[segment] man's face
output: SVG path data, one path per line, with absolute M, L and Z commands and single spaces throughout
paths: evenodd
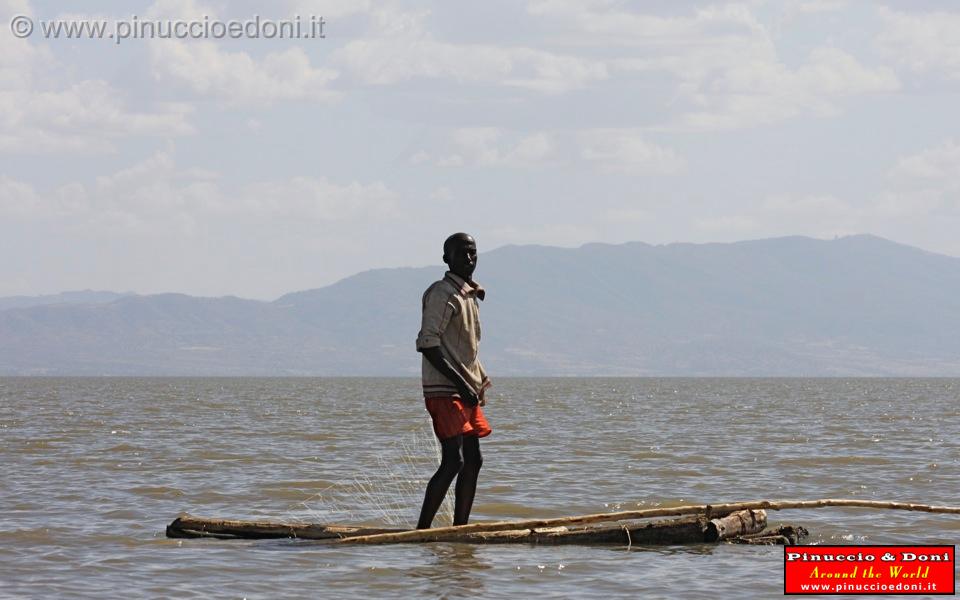
M 475 241 L 471 238 L 464 238 L 456 241 L 452 246 L 447 258 L 447 263 L 451 271 L 457 275 L 466 279 L 470 279 L 475 269 L 477 262 L 477 250 Z

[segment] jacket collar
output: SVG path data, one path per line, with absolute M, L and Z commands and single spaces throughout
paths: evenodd
M 446 271 L 444 278 L 453 284 L 460 294 L 465 297 L 476 296 L 480 301 L 484 300 L 485 294 L 485 290 L 481 285 L 474 281 L 470 280 L 466 280 L 450 271 Z

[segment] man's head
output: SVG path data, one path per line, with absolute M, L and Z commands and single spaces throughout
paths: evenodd
M 471 280 L 477 261 L 477 250 L 474 238 L 466 233 L 455 233 L 446 239 L 443 246 L 444 250 L 443 261 L 448 265 L 451 272 L 467 280 Z

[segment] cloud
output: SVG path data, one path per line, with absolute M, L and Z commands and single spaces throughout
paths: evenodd
M 886 214 L 918 217 L 940 212 L 954 212 L 960 208 L 960 145 L 955 140 L 949 139 L 936 146 L 911 155 L 900 157 L 888 173 L 889 189 L 881 195 L 879 209 Z
M 799 13 L 815 13 L 834 12 L 842 10 L 849 4 L 848 0 L 801 0 L 790 3 L 790 10 Z
M 853 206 L 845 200 L 829 194 L 777 194 L 768 196 L 748 210 L 732 214 L 708 216 L 695 221 L 694 226 L 699 230 L 722 239 L 742 239 L 746 236 L 805 235 L 816 237 L 833 237 L 867 232 L 870 225 L 865 218 L 870 216 L 870 211 Z
M 183 103 L 157 103 L 154 112 L 143 112 L 128 109 L 117 90 L 107 83 L 99 80 L 85 80 L 62 89 L 48 91 L 20 89 L 0 91 L 0 151 L 21 154 L 72 152 L 106 152 L 114 150 L 119 139 L 134 136 L 178 136 L 192 134 L 194 130 L 187 120 L 193 109 Z
M 651 174 L 666 175 L 681 173 L 685 167 L 685 161 L 671 149 L 658 146 L 645 140 L 638 131 L 627 129 L 596 129 L 580 133 L 581 157 L 585 160 L 596 165 L 602 172 L 638 175 L 647 175 Z
M 954 187 L 960 186 L 960 144 L 953 140 L 947 140 L 939 145 L 916 154 L 900 157 L 890 173 L 890 177 L 899 182 L 938 182 Z
M 741 239 L 746 235 L 807 235 L 820 238 L 865 233 L 880 233 L 913 230 L 923 231 L 929 223 L 932 215 L 941 214 L 948 219 L 956 219 L 959 202 L 951 209 L 945 201 L 945 195 L 937 189 L 904 187 L 881 190 L 868 199 L 855 202 L 829 194 L 776 194 L 768 196 L 750 208 L 732 214 L 709 216 L 695 222 L 697 229 L 729 239 Z
M 191 134 L 194 130 L 188 120 L 193 110 L 185 104 L 157 102 L 146 108 L 130 108 L 120 90 L 106 81 L 99 79 L 78 79 L 70 77 L 47 47 L 32 44 L 28 39 L 15 39 L 6 27 L 0 35 L 0 152 L 22 154 L 76 152 L 112 152 L 120 139 L 138 136 L 178 136 Z M 19 13 L 30 15 L 31 11 L 26 2 L 0 3 L 0 20 L 6 23 L 11 15 Z
M 293 47 L 283 51 L 269 53 L 259 60 L 242 51 L 227 52 L 218 43 L 203 41 L 158 40 L 149 45 L 154 76 L 161 82 L 175 82 L 183 85 L 196 94 L 217 98 L 229 105 L 265 105 L 284 100 L 331 100 L 338 96 L 330 87 L 330 83 L 338 77 L 337 71 L 326 68 L 314 68 L 302 47 Z
M 935 146 L 897 158 L 888 170 L 883 188 L 856 202 L 830 194 L 779 194 L 769 195 L 751 208 L 732 214 L 709 217 L 699 221 L 696 226 L 702 230 L 734 237 L 745 234 L 782 235 L 804 234 L 820 237 L 858 233 L 876 233 L 891 232 L 892 237 L 900 237 L 896 232 L 912 230 L 918 244 L 928 246 L 919 240 L 941 237 L 940 230 L 945 231 L 943 223 L 953 223 L 960 215 L 960 144 L 951 138 Z
M 395 194 L 380 182 L 365 184 L 354 182 L 343 185 L 333 183 L 325 179 L 300 176 L 285 181 L 259 183 L 248 186 L 242 190 L 237 206 L 241 212 L 264 217 L 299 220 L 304 219 L 317 222 L 334 222 L 357 220 L 368 220 L 379 221 L 396 215 Z
M 180 168 L 176 163 L 171 145 L 139 163 L 111 174 L 97 177 L 91 182 L 75 182 L 46 193 L 38 192 L 31 184 L 0 175 L 0 214 L 24 220 L 67 219 L 73 227 L 127 235 L 194 234 L 207 225 L 224 222 L 269 223 L 326 223 L 379 220 L 395 216 L 396 195 L 382 183 L 335 183 L 323 178 L 298 176 L 283 180 L 262 181 L 240 186 L 223 181 L 219 174 L 199 169 Z
M 352 15 L 366 13 L 371 9 L 371 0 L 293 0 L 290 4 L 294 13 L 306 16 L 321 16 L 326 19 L 347 17 Z
M 904 13 L 881 6 L 878 12 L 884 28 L 876 38 L 880 48 L 888 57 L 906 68 L 918 73 L 930 73 L 937 74 L 952 80 L 960 79 L 960 12 L 946 12 Z
M 582 87 L 608 77 L 606 65 L 602 62 L 521 46 L 482 44 L 456 44 L 438 40 L 424 28 L 423 22 L 428 13 L 398 13 L 383 9 L 374 11 L 376 26 L 361 39 L 352 40 L 334 54 L 334 60 L 364 84 L 389 85 L 416 79 L 450 79 L 460 83 L 489 84 L 520 88 L 546 94 L 558 94 Z
M 528 12 L 536 17 L 562 21 L 592 38 L 605 40 L 604 44 L 632 46 L 671 46 L 679 50 L 685 47 L 709 44 L 719 38 L 735 38 L 751 33 L 763 33 L 763 28 L 746 6 L 738 4 L 698 8 L 689 16 L 660 16 L 625 10 L 622 3 L 609 0 L 541 0 L 528 3 Z
M 615 128 L 524 133 L 493 127 L 456 128 L 451 134 L 447 150 L 433 154 L 420 150 L 409 157 L 408 162 L 417 165 L 431 163 L 440 167 L 534 168 L 551 167 L 574 167 L 579 164 L 585 164 L 604 173 L 617 173 L 635 175 L 669 175 L 682 172 L 686 165 L 684 159 L 671 149 L 659 146 L 646 140 L 640 130 Z
M 449 202 L 454 199 L 455 195 L 449 187 L 441 186 L 436 188 L 429 194 L 429 198 L 432 200 L 443 203 Z
M 549 134 L 541 132 L 521 136 L 499 128 L 487 127 L 459 128 L 451 133 L 452 144 L 455 149 L 453 153 L 444 155 L 435 160 L 435 165 L 443 167 L 458 167 L 462 166 L 522 168 L 545 166 L 552 163 L 555 157 L 554 142 Z M 415 164 L 428 161 L 430 155 L 422 151 L 413 155 L 410 160 Z
M 574 2 L 566 0 L 544 0 L 530 4 L 530 13 L 564 23 L 575 31 L 579 43 L 608 49 L 612 46 L 621 48 L 618 56 L 608 61 L 615 73 L 634 73 L 642 76 L 671 78 L 673 88 L 669 105 L 681 114 L 669 127 L 696 130 L 724 130 L 773 123 L 804 115 L 824 116 L 838 114 L 843 99 L 858 95 L 889 92 L 899 90 L 899 82 L 891 69 L 865 66 L 853 56 L 837 48 L 826 46 L 814 48 L 800 65 L 790 67 L 781 59 L 772 35 L 747 6 L 734 4 L 700 8 L 687 15 L 666 17 L 631 12 L 612 2 Z
M 256 57 L 247 52 L 226 50 L 224 42 L 205 40 L 156 39 L 147 41 L 153 77 L 162 83 L 179 85 L 199 96 L 214 98 L 230 106 L 265 106 L 279 101 L 302 100 L 326 101 L 339 96 L 329 85 L 339 76 L 335 69 L 313 66 L 303 47 L 295 46 Z M 149 19 L 186 19 L 221 18 L 213 7 L 190 0 L 158 0 L 146 11 Z M 334 9 L 338 2 L 321 2 L 316 4 Z
M 836 48 L 818 48 L 811 51 L 806 62 L 796 69 L 790 69 L 781 63 L 772 61 L 740 61 L 708 81 L 699 82 L 694 96 L 706 109 L 691 111 L 683 117 L 682 123 L 694 129 L 731 129 L 747 126 L 772 123 L 807 114 L 818 116 L 831 116 L 840 113 L 839 102 L 845 98 L 863 94 L 889 92 L 899 90 L 899 83 L 893 72 L 885 68 L 872 69 L 862 65 L 852 56 Z

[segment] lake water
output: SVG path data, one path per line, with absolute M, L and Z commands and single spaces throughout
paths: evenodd
M 170 540 L 163 528 L 181 512 L 210 517 L 405 525 L 415 523 L 424 484 L 435 467 L 435 451 L 416 379 L 356 378 L 352 379 L 0 378 L 0 597 L 245 598 L 310 597 L 779 597 L 783 590 L 783 548 L 725 545 L 649 548 L 446 544 L 335 547 L 302 541 Z M 960 505 L 960 379 L 545 379 L 496 380 L 486 410 L 495 432 L 481 442 L 485 458 L 472 520 L 550 517 L 677 504 L 744 500 L 842 497 Z M 946 515 L 833 508 L 768 514 L 771 521 L 802 524 L 812 532 L 808 543 L 956 543 L 960 535 L 960 518 Z

